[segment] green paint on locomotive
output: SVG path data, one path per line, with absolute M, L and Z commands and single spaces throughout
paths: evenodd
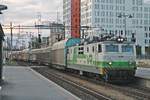
M 131 64 L 128 62 L 114 61 L 110 63 L 112 63 L 110 66 L 109 62 L 102 61 L 104 62 L 96 61 L 90 61 L 88 65 L 87 64 L 83 64 L 89 66 L 87 67 L 93 66 L 102 68 L 106 68 L 119 69 L 134 69 L 136 66 L 136 62 L 134 62 Z M 72 60 L 68 60 L 68 64 L 71 64 L 69 65 L 73 64 L 82 65 L 80 64 L 74 63 L 76 62 Z
M 74 53 L 73 57 L 72 64 L 75 64 L 77 61 L 78 56 L 76 55 L 77 53 L 77 48 L 78 50 L 77 46 L 75 49 L 74 47 L 74 51 L 73 55 Z
M 88 67 L 94 66 L 99 68 L 114 69 L 127 69 L 125 70 L 130 69 L 134 69 L 136 66 L 136 62 L 135 61 L 131 63 L 132 62 L 126 61 L 112 61 L 110 65 L 109 63 L 111 62 L 105 61 L 97 61 L 92 59 L 94 59 L 92 55 L 87 56 L 89 55 L 79 54 L 77 56 L 77 48 L 78 47 L 74 48 L 73 59 L 71 60 L 66 61 L 69 63 L 67 64 L 73 65 L 71 64 L 82 65 L 86 65 Z M 82 64 L 78 63 L 78 59 L 81 59 L 83 62 L 83 60 L 87 62 L 87 63 Z

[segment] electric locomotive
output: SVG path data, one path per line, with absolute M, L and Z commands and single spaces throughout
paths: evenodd
M 75 45 L 76 46 L 68 46 L 67 49 L 67 63 L 66 67 L 70 69 L 79 70 L 80 72 L 80 74 L 94 74 L 101 77 L 106 81 L 120 81 L 129 80 L 133 79 L 135 74 L 136 68 L 136 52 L 134 43 L 126 41 L 125 38 L 117 37 L 118 38 L 101 39 L 97 41 L 89 42 L 89 43 L 85 41 Z

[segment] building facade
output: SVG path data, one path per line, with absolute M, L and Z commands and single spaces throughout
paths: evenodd
M 65 31 L 64 33 L 65 29 L 64 31 L 64 25 L 63 24 L 55 23 L 50 23 L 50 27 L 52 27 L 50 30 L 49 44 L 50 46 L 57 42 L 65 39 Z
M 64 24 L 63 24 L 59 22 L 60 23 L 57 22 L 43 21 L 39 27 L 42 28 L 46 28 L 45 32 L 44 30 L 42 30 L 41 39 L 42 44 L 43 42 L 43 47 L 49 44 L 49 46 L 51 46 L 55 43 L 57 42 L 65 39 L 65 31 L 64 33 L 65 29 Z M 45 37 L 42 36 L 43 34 L 44 36 Z
M 67 25 L 66 30 L 66 34 L 67 36 L 65 37 L 80 38 L 80 2 L 81 4 L 80 0 L 63 0 L 63 20 L 66 27 Z
M 102 33 L 105 33 L 119 35 L 127 37 L 128 39 L 132 37 L 135 37 L 136 39 L 136 43 L 138 51 L 138 55 L 150 55 L 150 11 L 150 4 L 148 4 L 144 3 L 144 0 L 81 0 L 81 26 L 88 26 L 92 28 L 87 32 L 88 36 L 98 35 Z
M 136 39 L 136 43 L 137 51 L 138 55 L 150 55 L 150 4 L 144 2 L 144 0 L 80 0 L 80 7 L 81 27 L 83 26 L 87 26 L 92 27 L 87 30 L 86 31 L 87 36 L 98 36 L 103 33 L 119 35 L 126 37 L 129 39 L 133 37 L 137 38 Z M 71 0 L 64 0 L 63 6 L 64 16 L 63 15 L 64 23 L 67 25 L 65 26 L 70 26 L 71 24 Z M 71 31 L 67 31 L 68 33 Z
M 63 22 L 66 27 L 65 28 L 65 38 L 67 38 L 71 37 L 71 0 L 63 0 Z

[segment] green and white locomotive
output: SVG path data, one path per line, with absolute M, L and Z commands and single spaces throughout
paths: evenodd
M 80 74 L 94 74 L 101 77 L 106 80 L 104 81 L 114 80 L 112 81 L 119 80 L 129 80 L 133 78 L 135 74 L 136 68 L 136 54 L 135 47 L 134 43 L 130 42 L 127 42 L 124 38 L 118 37 L 117 38 L 111 39 L 106 39 L 89 43 L 88 42 L 84 42 L 79 44 L 77 44 L 74 46 L 67 47 L 67 68 L 72 69 L 79 70 L 80 72 Z

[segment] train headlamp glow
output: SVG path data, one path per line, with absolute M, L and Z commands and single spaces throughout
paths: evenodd
M 109 65 L 112 65 L 112 62 L 109 62 Z
M 130 57 L 129 63 L 131 66 L 134 62 L 135 61 L 131 58 L 133 57 Z
M 122 38 L 119 40 L 122 42 L 125 40 Z
M 118 40 L 119 41 L 121 41 L 120 37 Z
M 118 38 L 117 41 L 119 42 L 123 42 L 125 40 L 122 38 Z
M 131 66 L 133 62 L 131 61 L 129 61 L 129 63 Z
M 130 66 L 132 63 L 133 62 L 129 62 Z

